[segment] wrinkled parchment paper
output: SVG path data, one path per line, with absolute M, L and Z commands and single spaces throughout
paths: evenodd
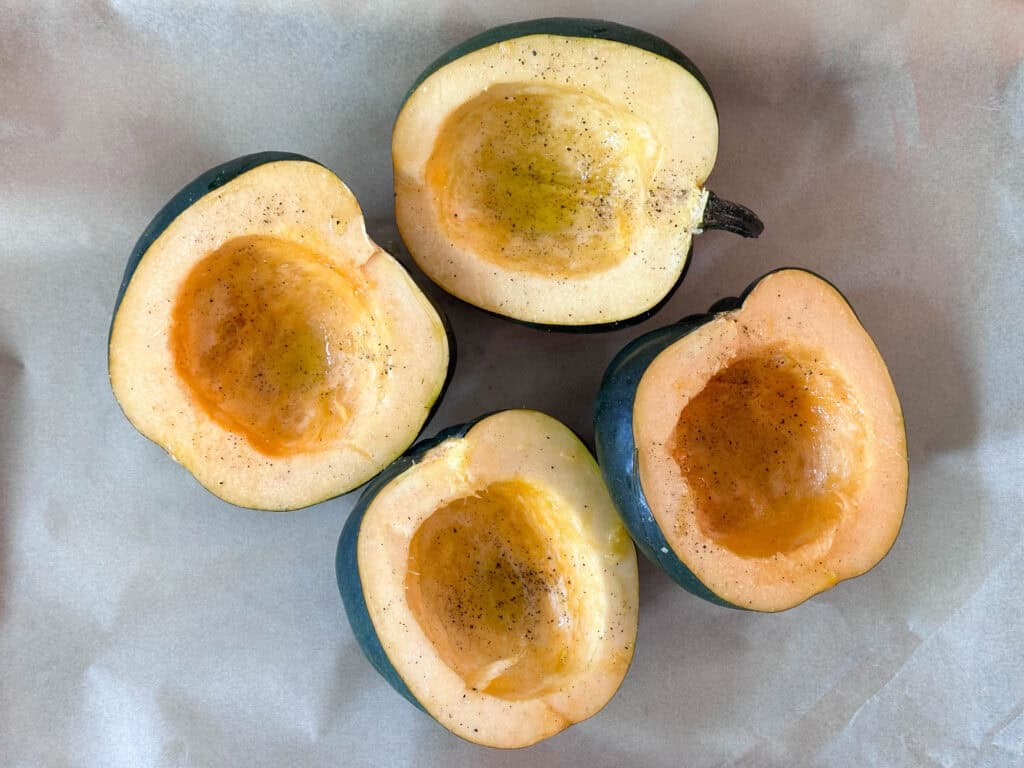
M 0 18 L 0 766 L 687 766 L 1024 766 L 1024 416 L 1024 5 L 1013 0 L 848 2 L 472 3 L 101 2 L 48 4 L 7 1 Z M 906 411 L 912 462 L 910 500 L 900 540 L 877 569 L 779 616 L 720 609 L 690 596 L 643 562 L 640 634 L 635 662 L 619 694 L 601 714 L 536 747 L 505 754 L 460 742 L 409 705 L 369 668 L 349 631 L 333 579 L 334 546 L 354 495 L 293 514 L 252 513 L 221 503 L 126 423 L 108 389 L 105 349 L 110 312 L 127 254 L 150 217 L 184 184 L 206 168 L 243 153 L 275 148 L 308 154 L 338 172 L 363 203 L 371 235 L 408 263 L 391 221 L 390 125 L 404 92 L 423 66 L 452 44 L 498 22 L 554 14 L 603 17 L 647 28 L 683 48 L 705 72 L 718 101 L 723 131 L 711 188 L 760 212 L 768 228 L 758 242 L 713 232 L 700 237 L 687 282 L 660 314 L 637 329 L 595 336 L 549 335 L 502 322 L 438 296 L 460 342 L 457 377 L 428 432 L 496 408 L 527 406 L 549 411 L 589 439 L 591 404 L 604 364 L 628 339 L 736 292 L 771 267 L 801 264 L 829 277 L 848 295 L 888 362 Z

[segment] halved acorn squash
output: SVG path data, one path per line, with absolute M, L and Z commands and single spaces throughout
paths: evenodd
M 679 50 L 653 35 L 622 25 L 595 20 L 555 18 L 522 22 L 492 29 L 457 46 L 431 65 L 413 86 L 396 121 L 392 140 L 397 224 L 411 254 L 423 271 L 449 293 L 487 311 L 532 324 L 580 329 L 641 320 L 657 309 L 681 280 L 689 258 L 692 234 L 717 227 L 753 237 L 761 233 L 762 223 L 747 209 L 718 199 L 703 187 L 716 159 L 718 136 L 717 114 L 707 82 Z
M 128 419 L 144 435 L 163 447 L 208 489 L 225 500 L 243 506 L 278 510 L 302 507 L 348 491 L 374 476 L 412 443 L 439 397 L 449 374 L 449 340 L 443 321 L 403 268 L 366 236 L 361 210 L 348 188 L 329 170 L 301 155 L 263 153 L 235 159 L 202 175 L 176 195 L 146 229 L 130 257 L 116 305 L 109 340 L 109 372 L 114 393 Z
M 885 363 L 848 303 L 830 283 L 806 270 L 782 269 L 757 280 L 741 298 L 719 301 L 710 312 L 642 336 L 622 350 L 606 371 L 596 407 L 595 436 L 598 456 L 610 491 L 640 549 L 686 589 L 716 603 L 762 611 L 785 610 L 845 579 L 864 573 L 884 558 L 899 532 L 907 495 L 908 459 L 902 411 Z
M 370 661 L 397 691 L 457 735 L 483 745 L 508 748 L 530 745 L 596 713 L 610 700 L 624 678 L 632 657 L 637 629 L 638 591 L 636 553 L 590 453 L 569 429 L 550 417 L 534 411 L 514 410 L 489 415 L 420 443 L 368 486 L 341 533 L 336 562 L 338 583 L 352 630 Z

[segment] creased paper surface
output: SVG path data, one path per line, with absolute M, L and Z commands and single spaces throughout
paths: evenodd
M 9 766 L 681 766 L 1024 766 L 1024 469 L 1024 5 L 1013 0 L 892 2 L 438 3 L 7 3 L 0 11 L 0 684 L 0 765 Z M 428 288 L 449 315 L 460 347 L 457 375 L 428 432 L 500 407 L 529 406 L 549 412 L 589 438 L 592 400 L 605 364 L 629 339 L 735 293 L 772 267 L 802 265 L 827 276 L 847 295 L 888 362 L 904 406 L 911 454 L 911 497 L 900 539 L 877 569 L 779 616 L 723 610 L 689 596 L 643 562 L 641 628 L 635 663 L 619 694 L 601 714 L 536 747 L 506 754 L 462 743 L 403 701 L 365 662 L 345 621 L 333 574 L 334 546 L 354 496 L 282 516 L 234 509 L 211 496 L 124 420 L 108 389 L 105 345 L 112 306 L 128 251 L 153 214 L 191 177 L 234 156 L 265 149 L 293 150 L 320 160 L 348 182 L 367 213 L 369 233 L 408 264 L 392 223 L 389 127 L 407 88 L 426 64 L 466 36 L 505 21 L 554 14 L 607 18 L 648 29 L 680 47 L 701 67 L 715 93 L 721 120 L 720 156 L 707 186 L 758 211 L 767 225 L 762 239 L 747 242 L 717 231 L 700 236 L 688 278 L 667 307 L 640 328 L 594 336 L 544 334 L 487 317 Z

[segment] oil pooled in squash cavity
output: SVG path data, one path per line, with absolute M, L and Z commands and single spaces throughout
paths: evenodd
M 825 355 L 790 345 L 769 348 L 735 360 L 712 377 L 682 410 L 673 436 L 673 455 L 687 484 L 698 526 L 705 536 L 740 556 L 759 558 L 790 552 L 836 531 L 848 500 L 857 492 L 864 459 L 865 429 L 862 411 L 840 373 L 825 362 Z
M 563 86 L 513 83 L 494 86 L 462 105 L 447 119 L 427 165 L 427 176 L 449 235 L 459 245 L 500 266 L 521 271 L 569 276 L 602 271 L 617 265 L 628 255 L 634 222 L 642 216 L 646 190 L 662 149 L 645 123 L 596 96 Z
M 467 687 L 510 700 L 528 699 L 556 689 L 574 667 L 574 637 L 583 631 L 580 577 L 576 576 L 564 531 L 559 533 L 555 503 L 546 492 L 524 481 L 495 482 L 475 495 L 460 498 L 435 511 L 417 530 L 410 543 L 406 584 L 408 602 L 415 617 L 445 663 L 462 677 Z
M 173 309 L 170 345 L 178 375 L 207 414 L 222 427 L 243 437 L 258 451 L 272 457 L 323 449 L 344 434 L 348 421 L 372 387 L 380 344 L 367 310 L 350 278 L 311 249 L 279 237 L 240 236 L 223 244 L 193 267 L 179 293 Z

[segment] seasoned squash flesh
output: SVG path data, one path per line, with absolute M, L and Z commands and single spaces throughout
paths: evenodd
M 573 638 L 582 628 L 582 597 L 586 588 L 574 574 L 573 547 L 557 526 L 558 502 L 542 488 L 520 480 L 496 481 L 475 494 L 457 499 L 436 510 L 415 532 L 409 550 L 406 580 L 407 598 L 412 612 L 444 662 L 465 680 L 467 688 L 510 700 L 523 700 L 557 690 L 561 681 L 574 670 L 574 655 L 582 649 Z
M 504 268 L 551 276 L 573 276 L 604 271 L 622 262 L 629 254 L 634 226 L 643 219 L 646 192 L 662 150 L 647 124 L 594 94 L 546 83 L 506 83 L 489 88 L 456 109 L 445 121 L 426 167 L 427 181 L 433 191 L 439 217 L 452 243 Z
M 196 403 L 219 425 L 247 440 L 256 450 L 270 457 L 322 450 L 344 436 L 348 422 L 374 391 L 380 344 L 372 318 L 360 294 L 358 280 L 301 243 L 269 235 L 233 237 L 193 266 L 179 291 L 173 310 L 170 342 L 175 368 Z
M 690 491 L 696 522 L 704 536 L 740 556 L 762 558 L 789 552 L 835 532 L 852 498 L 856 496 L 865 463 L 864 413 L 840 373 L 813 350 L 789 344 L 766 348 L 734 360 L 716 374 L 683 408 L 673 435 L 673 456 Z

